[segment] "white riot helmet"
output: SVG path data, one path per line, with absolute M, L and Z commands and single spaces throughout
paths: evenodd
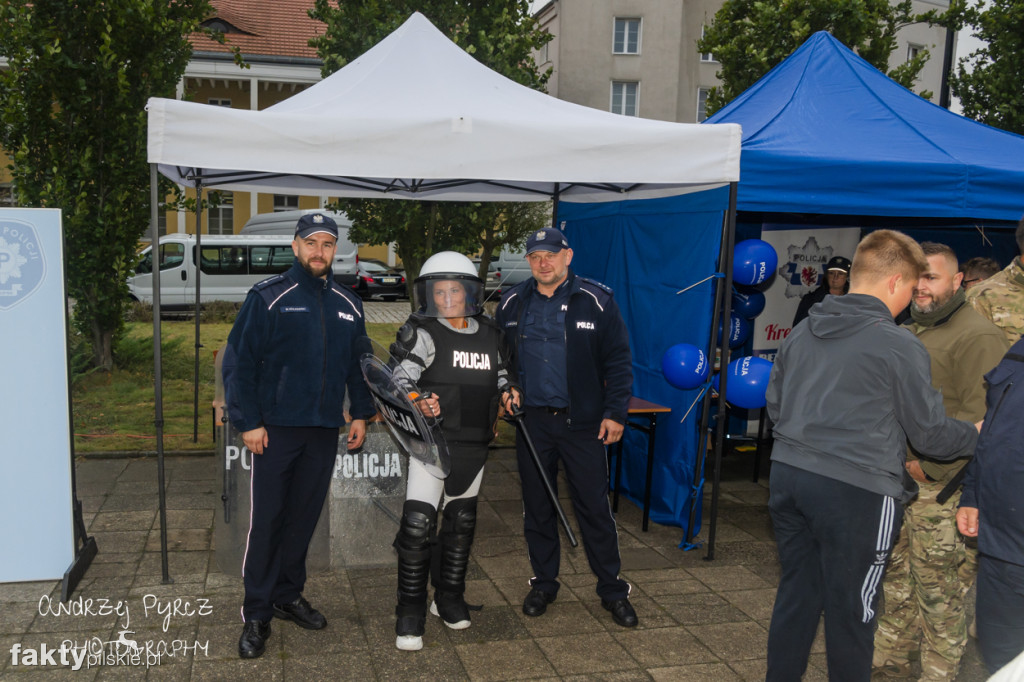
M 457 318 L 473 316 L 482 312 L 482 306 L 484 287 L 475 267 L 470 259 L 464 255 L 453 251 L 444 251 L 433 255 L 424 262 L 414 284 L 414 292 L 416 308 L 422 314 L 433 317 L 448 318 Z

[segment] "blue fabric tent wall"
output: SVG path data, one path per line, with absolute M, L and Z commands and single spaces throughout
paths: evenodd
M 697 451 L 700 404 L 691 411 L 684 424 L 679 422 L 699 392 L 673 389 L 661 375 L 661 357 L 665 350 L 676 343 L 690 343 L 707 351 L 715 280 L 709 280 L 679 295 L 675 292 L 716 273 L 720 247 L 723 217 L 728 201 L 728 187 L 666 199 L 588 204 L 559 202 L 558 217 L 574 251 L 572 267 L 577 274 L 596 279 L 612 288 L 630 332 L 634 377 L 633 395 L 672 408 L 672 413 L 660 416 L 657 430 L 651 516 L 655 522 L 686 527 Z M 633 429 L 626 429 L 623 484 L 626 495 L 640 504 L 644 488 L 647 436 Z M 699 529 L 699 515 L 694 534 Z
M 1016 222 L 1024 211 L 1024 138 L 965 118 L 933 104 L 895 83 L 826 32 L 817 32 L 795 52 L 712 117 L 706 123 L 740 123 L 743 129 L 741 168 L 737 205 L 739 211 L 937 218 L 964 218 Z

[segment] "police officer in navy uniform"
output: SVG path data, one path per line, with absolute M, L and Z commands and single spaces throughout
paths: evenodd
M 347 389 L 351 404 L 347 444 L 351 450 L 360 447 L 365 437 L 366 420 L 376 412 L 358 364 L 366 333 L 361 301 L 347 288 L 336 284 L 331 273 L 338 235 L 336 222 L 324 214 L 305 214 L 297 223 L 292 247 L 297 260 L 287 272 L 254 285 L 241 309 L 228 338 L 223 367 L 228 415 L 251 454 L 251 521 L 243 567 L 245 597 L 242 612 L 244 627 L 239 642 L 239 656 L 249 659 L 261 656 L 271 632 L 270 621 L 274 615 L 308 629 L 323 629 L 328 621 L 303 598 L 307 550 L 326 497 L 338 448 L 339 430 L 345 423 L 344 401 Z
M 446 479 L 437 478 L 420 462 L 410 457 L 406 496 L 401 523 L 394 545 L 398 555 L 398 585 L 396 615 L 396 647 L 401 650 L 421 650 L 427 607 L 427 576 L 431 572 L 435 595 L 429 610 L 453 630 L 471 626 L 469 609 L 464 600 L 465 578 L 475 529 L 477 501 L 489 442 L 493 439 L 500 394 L 512 388 L 507 377 L 503 336 L 492 320 L 482 314 L 483 284 L 470 260 L 462 254 L 448 251 L 432 255 L 423 265 L 414 287 L 417 310 L 401 328 L 391 349 L 398 366 L 394 373 L 399 382 L 410 381 L 427 395 L 417 402 L 424 415 L 442 418 L 441 427 L 452 468 Z M 440 535 L 435 537 L 439 499 L 442 516 Z
M 526 243 L 527 259 L 533 276 L 504 293 L 495 317 L 511 349 L 513 381 L 523 388 L 525 422 L 550 482 L 555 483 L 561 459 L 589 564 L 598 579 L 597 594 L 618 625 L 633 628 L 639 621 L 628 599 L 629 585 L 619 577 L 621 563 L 615 522 L 608 501 L 608 473 L 605 446 L 620 441 L 626 421 L 632 384 L 631 356 L 627 330 L 611 291 L 600 283 L 575 275 L 569 268 L 573 253 L 564 235 L 558 229 L 546 228 L 531 234 Z M 522 610 L 528 616 L 540 616 L 557 596 L 560 550 L 557 515 L 524 442 L 517 438 L 517 452 L 524 507 L 524 531 L 534 576 Z

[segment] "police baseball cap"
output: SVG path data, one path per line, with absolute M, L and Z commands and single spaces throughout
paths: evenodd
M 826 271 L 838 270 L 848 274 L 850 273 L 851 265 L 851 261 L 847 258 L 836 256 L 829 260 L 826 266 Z
M 332 235 L 336 240 L 338 237 L 338 230 L 336 222 L 328 216 L 320 213 L 310 213 L 302 216 L 296 224 L 295 239 L 304 239 L 314 234 L 323 232 Z
M 538 251 L 558 252 L 564 249 L 570 249 L 569 244 L 563 233 L 557 229 L 553 228 L 544 228 L 530 234 L 526 243 L 526 253 L 529 254 Z

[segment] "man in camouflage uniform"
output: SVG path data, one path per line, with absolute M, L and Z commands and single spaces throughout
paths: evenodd
M 1009 343 L 1013 344 L 1024 335 L 1024 218 L 1023 216 L 1014 234 L 1020 255 L 1015 258 L 1007 268 L 971 288 L 966 299 L 974 308 L 997 326 L 1002 329 Z
M 905 507 L 903 528 L 893 550 L 883 586 L 886 607 L 876 630 L 873 664 L 878 673 L 902 676 L 909 674 L 911 652 L 920 651 L 921 680 L 954 680 L 967 640 L 964 597 L 975 575 L 976 554 L 957 532 L 955 517 L 960 495 L 957 491 L 941 502 L 937 498 L 968 460 L 964 458 L 941 463 L 919 457 L 910 449 L 906 468 L 919 485 L 919 496 Z M 905 325 L 923 342 L 931 361 L 932 385 L 941 391 L 947 416 L 974 422 L 980 421 L 986 412 L 983 375 L 999 362 L 1008 346 L 1000 330 L 966 304 L 955 254 L 945 245 L 926 242 L 922 244 L 929 266 L 918 282 L 911 305 L 912 320 Z

